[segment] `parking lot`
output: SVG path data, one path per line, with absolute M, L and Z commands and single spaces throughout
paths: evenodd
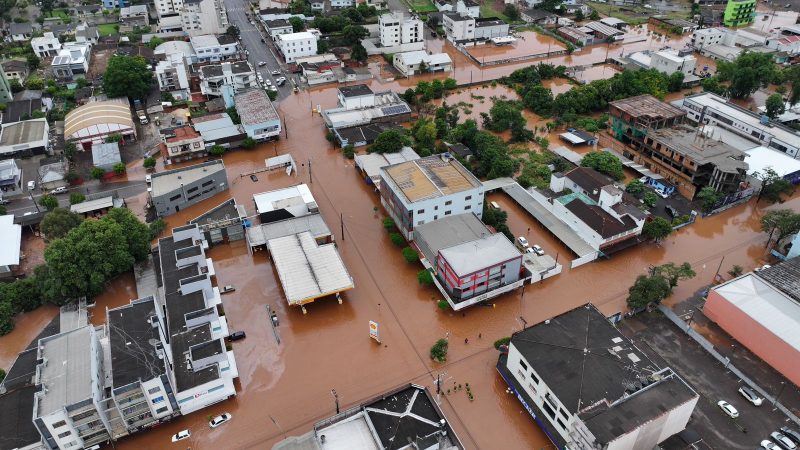
M 699 394 L 700 398 L 688 426 L 698 432 L 708 446 L 717 449 L 757 449 L 762 440 L 768 439 L 770 433 L 785 425 L 799 429 L 782 414 L 765 401 L 761 406 L 757 407 L 750 403 L 737 391 L 742 382 L 710 355 L 697 343 L 681 331 L 661 313 L 646 313 L 623 321 L 619 327 L 640 349 L 658 363 L 669 366 L 679 373 Z M 726 400 L 739 411 L 739 418 L 733 419 L 724 414 L 716 404 L 721 400 Z M 754 377 L 756 383 L 760 382 L 759 377 Z

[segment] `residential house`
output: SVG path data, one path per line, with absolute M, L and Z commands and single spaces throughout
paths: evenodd
M 453 12 L 475 18 L 480 17 L 480 5 L 472 0 L 437 0 L 434 4 L 438 11 L 443 12 Z
M 294 32 L 292 25 L 285 19 L 277 19 L 275 20 L 269 20 L 264 22 L 265 28 L 268 33 L 273 41 L 276 41 L 277 36 L 281 34 L 290 34 Z
M 177 17 L 180 24 L 179 14 L 183 6 L 183 0 L 156 0 L 154 3 L 159 19 L 159 23 L 162 18 L 171 17 Z
M 99 35 L 98 29 L 94 26 L 90 26 L 85 22 L 82 24 L 77 26 L 75 30 L 75 41 L 79 43 L 86 43 L 94 45 L 98 43 Z
M 184 91 L 188 93 L 190 86 L 185 58 L 182 54 L 173 54 L 167 55 L 167 59 L 158 62 L 155 68 L 156 79 L 159 85 L 159 89 L 163 92 Z
M 797 55 L 800 51 L 800 36 L 783 36 L 779 37 L 771 37 L 766 40 L 766 47 L 774 49 L 778 52 L 785 52 L 791 55 Z
M 402 74 L 408 77 L 417 74 L 432 72 L 450 72 L 452 69 L 452 61 L 447 53 L 443 53 L 429 54 L 424 51 L 413 51 L 409 52 L 399 53 L 394 55 L 394 67 Z
M 474 18 L 454 12 L 448 12 L 443 14 L 443 27 L 448 40 L 452 42 L 472 41 L 475 37 L 475 22 Z
M 55 56 L 58 54 L 62 46 L 58 38 L 54 34 L 53 32 L 45 32 L 43 36 L 34 38 L 31 39 L 31 46 L 35 54 L 40 58 L 47 58 Z
M 218 159 L 173 170 L 156 173 L 151 176 L 151 185 L 150 196 L 157 215 L 161 217 L 168 216 L 228 189 L 228 182 L 223 161 Z
M 556 24 L 558 16 L 555 14 L 548 11 L 537 9 L 526 9 L 520 12 L 521 17 L 526 23 L 544 26 L 551 26 Z
M 257 85 L 254 68 L 246 61 L 237 61 L 235 62 L 224 62 L 220 64 L 203 66 L 200 69 L 200 84 L 201 92 L 205 95 L 222 96 L 223 92 L 223 87 L 228 86 L 232 89 L 234 93 Z
M 149 12 L 148 5 L 142 4 L 140 5 L 135 5 L 124 7 L 120 9 L 119 19 L 121 23 L 130 26 L 145 26 L 149 25 Z
M 584 17 L 588 16 L 591 12 L 591 8 L 587 5 L 583 3 L 572 2 L 570 3 L 565 3 L 561 4 L 560 11 L 566 14 L 572 15 L 577 13 L 580 10 Z
M 643 228 L 647 214 L 638 209 L 639 203 L 636 199 L 624 194 L 620 188 L 616 187 L 611 179 L 590 168 L 578 167 L 565 174 L 557 173 L 552 174 L 550 182 L 550 190 L 553 194 L 550 211 L 565 224 L 574 230 L 595 250 L 608 254 L 637 243 Z
M 717 95 L 710 93 L 702 93 L 689 96 L 674 103 L 686 112 L 689 119 L 695 123 L 711 125 L 732 132 L 737 136 L 772 149 L 785 153 L 794 158 L 800 158 L 800 132 L 776 122 L 770 121 L 763 116 L 736 105 Z
M 522 406 L 550 440 L 555 448 L 590 448 L 622 450 L 655 449 L 665 439 L 684 430 L 699 399 L 699 395 L 672 368 L 659 366 L 640 350 L 624 335 L 592 304 L 586 304 L 514 333 L 507 348 L 501 351 L 496 368 Z
M 62 80 L 73 80 L 85 77 L 89 69 L 91 54 L 91 44 L 87 43 L 83 43 L 67 42 L 53 59 L 51 65 L 51 69 L 55 77 Z
M 208 62 L 217 62 L 225 60 L 238 58 L 239 53 L 238 40 L 227 35 L 216 36 L 209 34 L 191 36 L 190 41 L 193 50 L 191 54 L 193 61 L 201 63 Z
M 241 120 L 241 124 L 247 136 L 259 142 L 278 137 L 281 132 L 281 121 L 279 116 L 268 96 L 264 90 L 257 88 L 238 93 L 234 97 L 234 102 L 236 110 Z
M 481 217 L 483 212 L 484 194 L 481 182 L 454 158 L 445 153 L 389 166 L 381 169 L 381 203 L 395 222 L 400 232 L 408 240 L 414 239 L 414 227 L 451 215 L 472 212 Z
M 123 8 L 129 6 L 130 4 L 129 0 L 102 0 L 102 5 L 104 9 L 112 9 Z
M 309 56 L 317 54 L 317 37 L 309 31 L 304 32 L 280 34 L 276 35 L 276 46 L 284 58 L 287 63 L 292 63 L 299 57 Z
M 671 49 L 666 49 L 652 53 L 651 58 L 651 63 L 650 67 L 668 75 L 678 72 L 682 73 L 687 77 L 692 76 L 696 67 L 696 58 L 689 52 L 681 52 Z
M 32 24 L 28 22 L 18 23 L 14 22 L 9 25 L 9 34 L 14 42 L 23 42 L 31 39 L 33 32 Z
M 380 47 L 389 48 L 396 52 L 421 50 L 424 49 L 424 31 L 422 21 L 415 17 L 406 17 L 401 13 L 395 12 L 381 15 L 379 19 L 379 37 Z
M 0 188 L 2 188 L 2 193 L 14 192 L 18 189 L 22 189 L 22 172 L 16 164 L 16 160 L 12 158 L 13 159 L 6 159 L 0 160 Z M 2 199 L 2 194 L 0 194 L 0 199 Z
M 6 79 L 9 80 L 15 79 L 21 83 L 22 85 L 27 78 L 29 73 L 29 67 L 26 61 L 16 60 L 10 60 L 2 62 L 2 71 Z
M 224 112 L 222 113 L 212 114 L 200 117 L 196 117 L 192 119 L 194 129 L 201 135 L 207 149 L 208 148 L 215 145 L 219 145 L 228 148 L 238 147 L 247 136 L 242 126 L 234 124 L 230 116 Z
M 180 10 L 180 14 L 183 31 L 192 36 L 214 34 L 221 34 L 225 33 L 229 25 L 226 9 L 223 0 L 183 0 L 183 6 Z
M 393 90 L 374 93 L 365 85 L 342 86 L 338 90 L 338 107 L 322 111 L 322 117 L 328 127 L 332 129 L 345 128 L 379 122 L 401 122 L 409 119 L 411 110 L 407 103 Z
M 163 156 L 167 164 L 184 161 L 204 156 L 208 154 L 204 139 L 193 127 L 188 125 L 182 127 L 166 130 L 162 130 L 162 138 L 163 142 L 161 146 Z

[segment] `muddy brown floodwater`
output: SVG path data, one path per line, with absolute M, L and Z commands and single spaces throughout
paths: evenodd
M 342 306 L 333 299 L 321 299 L 308 306 L 308 315 L 288 306 L 266 254 L 249 255 L 243 241 L 213 247 L 208 253 L 214 260 L 218 285 L 234 284 L 236 291 L 223 297 L 230 330 L 246 330 L 248 338 L 233 344 L 240 375 L 237 397 L 118 442 L 117 449 L 268 449 L 284 437 L 308 432 L 315 421 L 334 414 L 334 401 L 329 390 L 336 389 L 343 409 L 409 381 L 433 388 L 434 377 L 441 373 L 446 383 L 470 383 L 475 401 L 461 393 L 442 396 L 440 404 L 468 449 L 527 449 L 547 447 L 548 441 L 515 398 L 505 392 L 505 385 L 494 368 L 498 356 L 491 343 L 522 328 L 520 317 L 533 324 L 590 301 L 608 315 L 623 310 L 627 287 L 652 264 L 689 261 L 699 273 L 696 278 L 682 282 L 668 302 L 679 300 L 711 281 L 723 256 L 722 274 L 735 264 L 751 269 L 765 256 L 765 237 L 759 230 L 759 219 L 766 206 L 751 202 L 679 230 L 659 245 L 643 245 L 573 270 L 567 267 L 573 256 L 541 226 L 502 194 L 488 196 L 509 212 L 509 225 L 514 235 L 527 235 L 566 266 L 560 275 L 496 299 L 493 307 L 473 307 L 462 314 L 437 309 L 438 292 L 418 286 L 416 275 L 422 266 L 406 264 L 380 223 L 383 215 L 377 195 L 361 178 L 352 163 L 326 141 L 322 118 L 311 113 L 312 106 L 333 107 L 336 102 L 336 88 L 326 87 L 294 94 L 281 102 L 278 108 L 287 125 L 288 137 L 250 150 L 238 150 L 224 156 L 231 189 L 167 219 L 170 226 L 178 226 L 232 196 L 254 215 L 253 193 L 308 182 L 324 218 L 335 234 L 340 253 L 355 282 L 355 289 L 345 293 Z M 16 331 L 0 339 L 0 362 L 8 363 L 55 313 L 53 308 L 43 308 L 20 317 Z M 136 296 L 133 278 L 128 274 L 111 281 L 108 291 L 98 298 L 91 322 L 98 325 L 105 319 L 105 308 L 123 304 Z M 289 177 L 283 172 L 259 173 L 256 183 L 242 175 L 263 167 L 265 158 L 290 152 L 300 167 L 298 173 Z M 488 97 L 504 92 L 498 88 L 462 91 L 455 100 L 473 103 L 473 113 L 489 109 Z M 448 335 L 451 343 L 446 364 L 434 364 L 427 355 L 434 341 Z M 447 51 L 461 59 L 455 72 L 460 82 L 481 71 L 450 47 Z M 403 90 L 425 77 L 388 83 L 370 82 L 374 90 Z M 279 315 L 281 344 L 274 339 L 264 306 L 271 305 Z M 212 431 L 207 425 L 208 417 L 226 411 L 232 413 L 233 421 Z M 577 62 L 605 57 L 605 46 L 564 58 Z M 193 437 L 187 442 L 170 444 L 170 435 L 188 427 Z M 368 338 L 368 320 L 379 322 L 382 345 Z M 487 68 L 493 78 L 523 65 Z M 780 207 L 800 209 L 800 194 Z M 470 95 L 482 95 L 488 100 L 481 104 Z M 130 177 L 142 176 L 133 164 Z M 344 236 L 338 218 L 343 216 Z M 650 46 L 647 41 L 631 45 Z M 134 200 L 143 204 L 144 195 Z

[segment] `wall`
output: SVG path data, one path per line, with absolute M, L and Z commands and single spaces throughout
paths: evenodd
M 710 319 L 716 323 L 739 342 L 795 384 L 800 385 L 800 352 L 789 344 L 755 321 L 714 290 L 710 290 L 703 312 Z
M 158 216 L 167 216 L 179 211 L 191 205 L 211 197 L 215 194 L 228 189 L 228 185 L 227 178 L 224 171 L 220 171 L 175 190 L 152 199 Z M 198 188 L 190 193 L 194 188 Z

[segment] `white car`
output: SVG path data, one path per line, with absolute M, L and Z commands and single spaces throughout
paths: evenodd
M 543 256 L 545 253 L 542 247 L 538 245 L 533 245 L 531 248 L 535 254 L 539 256 Z
M 281 72 L 280 71 L 276 69 L 277 70 L 272 70 L 271 73 L 273 75 L 280 75 Z
M 147 184 L 150 184 L 152 179 L 151 175 L 146 175 L 145 180 Z
M 780 450 L 780 448 L 774 443 L 768 440 L 762 440 L 760 444 L 763 449 L 768 450 Z
M 286 78 L 282 76 L 275 79 L 276 83 L 286 82 Z
M 231 414 L 227 412 L 215 417 L 210 421 L 209 420 L 209 425 L 211 428 L 215 428 L 223 424 L 232 419 L 232 415 Z
M 191 433 L 187 428 L 186 430 L 182 430 L 177 433 L 173 435 L 171 439 L 173 443 L 176 442 L 186 439 L 190 438 L 191 437 Z
M 770 434 L 771 439 L 775 442 L 781 447 L 788 450 L 796 450 L 797 446 L 790 438 L 785 435 L 777 431 Z
M 528 248 L 529 244 L 526 238 L 521 236 L 517 238 L 517 245 L 524 249 L 524 248 Z
M 262 67 L 266 65 L 267 63 L 263 61 L 261 61 L 258 63 L 258 67 Z
M 752 270 L 755 272 L 759 272 L 763 270 L 771 268 L 771 265 L 767 264 L 764 265 L 760 267 L 758 267 Z
M 722 411 L 727 415 L 732 418 L 738 418 L 739 414 L 737 410 L 729 403 L 726 401 L 722 400 L 717 403 L 717 404 Z
M 278 91 L 277 87 L 273 86 L 274 85 L 269 85 L 268 88 L 269 91 L 276 92 Z
M 270 79 L 267 79 L 264 81 L 267 86 L 272 86 L 272 83 Z
M 69 192 L 67 188 L 62 186 L 63 187 L 58 187 L 50 191 L 50 194 L 61 194 Z
M 737 390 L 743 397 L 751 403 L 756 406 L 760 406 L 763 402 L 763 398 L 762 398 L 752 389 L 748 386 L 742 386 Z
M 28 190 L 34 190 L 36 185 L 35 181 L 34 180 L 30 180 L 29 182 L 28 180 L 27 186 Z

